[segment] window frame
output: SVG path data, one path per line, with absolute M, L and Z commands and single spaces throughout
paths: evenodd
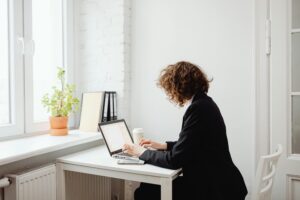
M 24 101 L 21 99 L 24 99 L 23 80 L 23 58 L 22 51 L 21 47 L 22 43 L 19 39 L 23 36 L 23 24 L 22 20 L 23 14 L 23 4 L 22 0 L 8 1 L 8 15 L 9 45 L 9 68 L 10 84 L 9 82 L 10 90 L 10 123 L 6 125 L 1 125 L 0 130 L 1 134 L 0 137 L 5 137 L 9 136 L 18 135 L 24 133 Z
M 8 21 L 9 27 L 9 59 L 10 63 L 9 67 L 10 75 L 10 101 L 11 123 L 7 125 L 0 125 L 0 140 L 7 138 L 12 138 L 28 134 L 46 131 L 49 127 L 49 121 L 34 123 L 33 118 L 33 78 L 32 63 L 26 63 L 30 58 L 32 61 L 32 56 L 28 51 L 31 44 L 31 35 L 26 31 L 31 30 L 31 16 L 28 16 L 31 12 L 31 0 L 15 0 L 13 1 L 7 0 L 9 5 L 8 11 L 9 17 Z M 63 63 L 66 68 L 67 82 L 74 82 L 74 71 L 73 67 L 74 65 L 73 32 L 74 28 L 73 11 L 74 6 L 72 0 L 62 0 L 62 6 L 63 42 Z M 70 119 L 70 126 L 74 126 L 74 120 L 72 116 Z
M 288 141 L 288 146 L 287 151 L 288 149 L 288 155 L 300 158 L 300 154 L 299 152 L 295 152 L 294 145 L 294 136 L 293 127 L 294 129 L 293 120 L 293 99 L 299 97 L 300 97 L 300 91 L 294 91 L 293 88 L 293 60 L 292 62 L 293 56 L 293 35 L 296 34 L 300 34 L 300 27 L 293 27 L 293 7 L 292 9 L 293 4 L 293 0 L 289 0 L 288 5 L 288 22 L 287 33 L 288 49 L 287 53 L 288 57 L 288 88 L 287 92 L 288 106 L 288 135 L 287 133 Z

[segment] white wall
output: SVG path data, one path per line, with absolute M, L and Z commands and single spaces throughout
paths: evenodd
M 182 118 L 185 108 L 179 109 L 169 103 L 162 91 L 155 86 L 160 70 L 167 65 L 182 60 L 187 60 L 200 65 L 207 72 L 208 76 L 214 78 L 209 93 L 220 107 L 227 126 L 227 133 L 231 151 L 234 161 L 241 171 L 248 185 L 251 184 L 254 171 L 254 108 L 255 98 L 253 41 L 254 35 L 254 21 L 253 0 L 209 0 L 150 0 L 132 0 L 132 43 L 131 53 L 132 57 L 131 106 L 131 127 L 144 127 L 147 137 L 157 140 L 176 140 L 180 130 Z
M 75 7 L 74 17 L 75 25 L 75 65 L 76 63 L 75 77 L 78 89 L 77 92 L 79 97 L 81 97 L 82 92 L 95 91 L 103 91 L 107 90 L 112 91 L 117 91 L 118 97 L 118 116 L 128 118 L 129 106 L 129 95 L 130 91 L 129 84 L 130 71 L 129 67 L 130 19 L 130 0 L 75 0 Z

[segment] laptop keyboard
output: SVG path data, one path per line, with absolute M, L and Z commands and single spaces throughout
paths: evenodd
M 133 156 L 127 153 L 121 152 L 119 153 L 118 154 L 118 155 L 130 157 L 131 157 Z
M 139 158 L 133 156 L 127 153 L 119 152 L 121 153 L 113 154 L 115 155 L 111 156 L 117 159 L 133 160 L 139 160 Z

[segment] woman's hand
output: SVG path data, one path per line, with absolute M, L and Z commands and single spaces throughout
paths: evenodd
M 142 139 L 139 144 L 141 146 L 147 148 L 152 148 L 158 150 L 166 150 L 167 148 L 167 144 L 165 143 L 160 143 L 147 139 Z
M 147 149 L 139 145 L 133 144 L 125 144 L 123 147 L 123 151 L 126 153 L 130 154 L 130 155 L 139 157 L 140 156 L 144 153 L 145 149 L 146 151 Z

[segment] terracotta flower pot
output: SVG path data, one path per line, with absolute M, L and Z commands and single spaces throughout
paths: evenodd
M 49 118 L 50 122 L 50 135 L 57 136 L 64 136 L 68 134 L 68 117 L 51 117 Z

